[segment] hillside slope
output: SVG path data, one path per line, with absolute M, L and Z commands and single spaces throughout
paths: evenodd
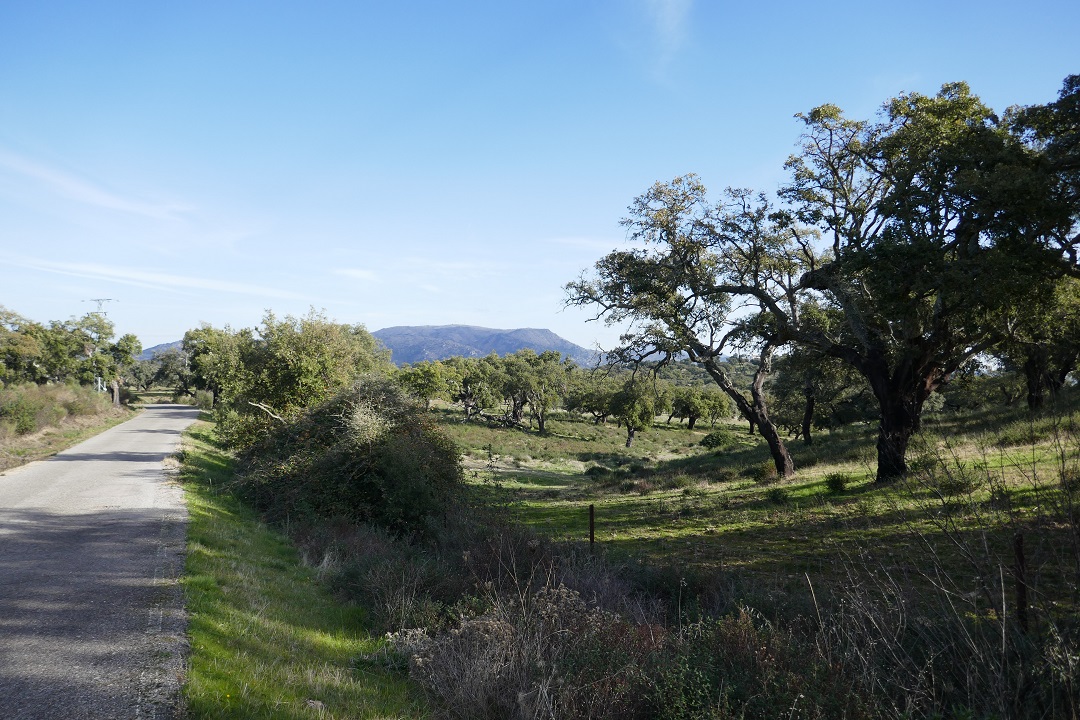
M 553 350 L 569 356 L 580 364 L 591 364 L 595 361 L 596 353 L 564 339 L 549 330 L 529 328 L 505 330 L 463 325 L 441 326 L 400 326 L 385 328 L 371 333 L 392 351 L 392 360 L 398 365 L 426 360 L 430 361 L 444 359 L 455 356 L 480 357 L 493 353 L 504 355 L 528 348 L 538 352 Z

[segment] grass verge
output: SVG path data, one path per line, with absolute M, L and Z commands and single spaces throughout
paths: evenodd
M 84 441 L 134 417 L 134 412 L 129 408 L 111 409 L 106 414 L 81 417 L 66 418 L 59 426 L 50 426 L 36 432 L 25 435 L 12 435 L 0 440 L 0 473 L 27 463 L 45 459 Z
M 199 422 L 185 434 L 182 467 L 189 513 L 188 556 L 184 581 L 189 617 L 190 656 L 184 697 L 190 718 L 278 718 L 288 720 L 307 718 L 418 718 L 427 716 L 420 694 L 401 677 L 366 664 L 358 666 L 356 658 L 376 652 L 384 641 L 369 634 L 361 607 L 338 603 L 320 583 L 315 570 L 305 567 L 288 539 L 262 524 L 254 512 L 220 489 L 232 474 L 231 458 L 214 443 L 211 425 Z

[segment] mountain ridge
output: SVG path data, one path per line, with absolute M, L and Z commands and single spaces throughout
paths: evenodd
M 391 350 L 393 363 L 400 365 L 424 361 L 441 360 L 456 356 L 469 357 L 484 357 L 493 352 L 501 356 L 529 348 L 539 353 L 554 349 L 581 365 L 590 365 L 596 362 L 598 353 L 568 341 L 548 329 L 538 328 L 497 329 L 462 324 L 447 325 L 391 326 L 370 333 Z M 182 340 L 146 348 L 137 358 L 141 360 L 148 360 L 159 354 L 181 348 Z
M 394 364 L 402 364 L 446 359 L 453 356 L 482 357 L 494 352 L 500 356 L 530 348 L 538 353 L 554 349 L 581 364 L 592 364 L 598 354 L 566 340 L 548 329 L 534 328 L 498 329 L 469 325 L 455 324 L 451 325 L 395 326 L 375 330 L 372 334 L 391 350 Z

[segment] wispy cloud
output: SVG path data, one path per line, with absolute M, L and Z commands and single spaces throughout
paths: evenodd
M 364 269 L 352 268 L 342 268 L 333 270 L 333 274 L 355 279 L 363 280 L 369 282 L 378 282 L 380 278 L 374 271 Z
M 145 269 L 87 263 L 66 263 L 30 258 L 23 258 L 0 255 L 0 262 L 18 267 L 74 277 L 109 282 L 157 290 L 165 290 L 177 292 L 188 291 L 210 291 L 265 298 L 273 298 L 308 301 L 307 296 L 292 292 L 264 286 L 180 275 Z
M 402 259 L 403 265 L 411 270 L 414 277 L 423 277 L 436 276 L 442 278 L 474 280 L 489 277 L 498 276 L 507 272 L 508 268 L 507 264 L 488 261 L 444 260 L 412 256 Z
M 685 42 L 688 19 L 694 0 L 645 0 L 647 12 L 653 24 L 659 51 L 658 62 L 658 69 L 661 73 L 680 50 Z
M 178 219 L 192 209 L 184 205 L 153 203 L 117 194 L 87 180 L 0 148 L 0 168 L 42 183 L 52 192 L 63 197 L 87 205 L 162 220 Z

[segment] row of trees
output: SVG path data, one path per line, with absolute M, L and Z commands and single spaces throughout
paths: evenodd
M 29 320 L 0 305 L 0 385 L 24 383 L 46 384 L 51 383 L 76 383 L 86 385 L 101 383 L 113 386 L 114 392 L 129 374 L 135 363 L 135 358 L 141 351 L 141 345 L 136 336 L 128 333 L 115 340 L 115 326 L 103 313 L 90 313 L 82 317 L 44 324 Z
M 527 421 L 534 423 L 539 433 L 545 433 L 547 419 L 553 410 L 559 408 L 591 417 L 598 423 L 614 419 L 627 429 L 629 447 L 636 432 L 651 425 L 655 417 L 665 415 L 687 421 L 691 429 L 703 418 L 713 422 L 731 415 L 731 404 L 723 393 L 697 382 L 691 385 L 677 386 L 661 378 L 636 374 L 629 369 L 610 367 L 584 370 L 555 351 L 537 352 L 527 349 L 500 357 L 494 354 L 481 358 L 454 357 L 443 361 L 420 362 L 403 368 L 396 373 L 399 381 L 414 394 L 428 402 L 437 397 L 462 405 L 467 420 L 479 418 L 508 425 L 520 425 Z
M 659 416 L 686 422 L 692 430 L 700 420 L 712 423 L 731 416 L 736 406 L 703 369 L 684 361 L 673 361 L 651 373 L 630 367 L 581 368 L 555 351 L 537 353 L 529 349 L 506 355 L 421 362 L 395 370 L 385 349 L 360 326 L 337 324 L 314 312 L 302 318 L 266 316 L 258 327 L 238 330 L 205 326 L 188 332 L 181 346 L 135 364 L 128 373 L 142 386 L 166 385 L 180 395 L 213 394 L 224 435 L 240 447 L 251 443 L 271 428 L 290 421 L 366 374 L 389 376 L 428 407 L 435 397 L 461 406 L 465 419 L 514 426 L 531 426 L 545 434 L 549 415 L 558 408 L 600 422 L 614 421 L 626 428 L 628 445 Z M 762 373 L 756 361 L 735 356 L 716 363 L 736 387 L 749 387 L 767 376 L 761 391 L 777 433 L 811 440 L 813 430 L 872 420 L 875 416 L 873 395 L 854 370 L 835 358 L 797 349 L 779 355 L 769 373 Z M 929 406 L 974 409 L 1000 393 L 990 387 L 1015 387 L 1015 373 L 974 371 L 968 370 Z
M 691 385 L 677 386 L 665 380 L 617 368 L 583 369 L 556 351 L 537 352 L 524 350 L 500 357 L 494 354 L 480 358 L 454 357 L 444 361 L 422 362 L 395 370 L 387 350 L 361 326 L 335 323 L 313 311 L 303 318 L 279 318 L 268 312 L 258 327 L 236 330 L 205 325 L 187 332 L 181 346 L 140 364 L 133 372 L 143 384 L 165 383 L 179 394 L 193 395 L 201 391 L 213 394 L 221 434 L 236 447 L 250 446 L 272 428 L 293 421 L 307 409 L 317 406 L 365 375 L 390 376 L 428 406 L 434 397 L 461 405 L 466 420 L 480 420 L 513 426 L 532 425 L 545 434 L 551 412 L 562 409 L 592 417 L 598 423 L 612 418 L 627 428 L 629 445 L 638 430 L 650 426 L 657 415 L 686 420 L 692 429 L 701 418 L 713 422 L 731 415 L 731 402 L 714 388 L 702 384 L 700 376 L 683 380 Z
M 1062 383 L 1076 361 L 1077 292 L 1080 196 L 1080 76 L 1070 76 L 1055 102 L 996 114 L 960 83 L 947 85 L 934 97 L 908 93 L 888 101 L 878 121 L 853 120 L 829 104 L 799 116 L 806 128 L 798 152 L 787 161 L 790 178 L 775 201 L 747 190 L 730 189 L 715 203 L 695 175 L 657 184 L 634 200 L 623 223 L 637 248 L 610 253 L 568 288 L 568 304 L 594 308 L 598 318 L 631 326 L 611 355 L 621 362 L 668 361 L 683 353 L 702 366 L 769 443 L 779 474 L 792 475 L 795 466 L 770 415 L 764 387 L 776 357 L 791 347 L 837 361 L 859 375 L 876 400 L 879 417 L 877 480 L 890 481 L 907 473 L 906 452 L 928 399 L 976 357 L 995 350 L 1025 370 L 1032 407 Z M 758 357 L 757 371 L 748 386 L 737 386 L 720 361 L 735 349 Z

